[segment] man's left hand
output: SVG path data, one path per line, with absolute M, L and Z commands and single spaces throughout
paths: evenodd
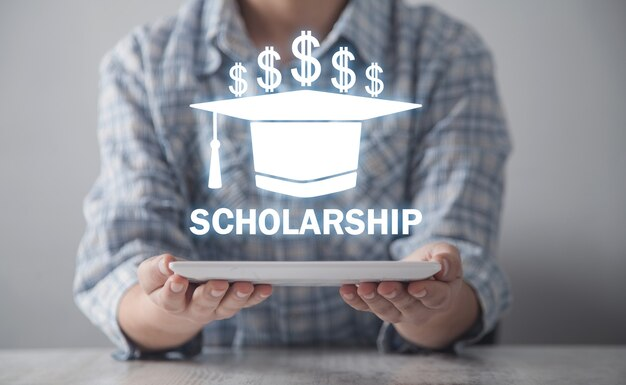
M 345 302 L 356 310 L 372 312 L 383 320 L 394 324 L 399 333 L 416 342 L 422 342 L 426 345 L 440 345 L 436 341 L 442 341 L 451 340 L 463 331 L 447 330 L 442 330 L 443 334 L 437 339 L 433 341 L 415 341 L 422 334 L 418 328 L 430 329 L 438 325 L 429 325 L 429 323 L 441 324 L 442 329 L 448 326 L 446 320 L 447 316 L 458 317 L 462 320 L 467 317 L 473 322 L 477 315 L 477 302 L 472 289 L 464 283 L 461 259 L 457 248 L 449 244 L 443 243 L 433 243 L 420 248 L 403 260 L 406 261 L 438 261 L 441 265 L 441 270 L 431 278 L 407 283 L 388 281 L 377 283 L 368 282 L 357 285 L 343 285 L 340 289 L 340 293 Z M 473 298 L 474 310 L 461 302 L 467 293 L 466 289 Z M 459 326 L 463 328 L 472 322 L 466 322 Z M 440 323 L 436 318 L 445 318 Z M 446 337 L 446 333 L 454 334 Z

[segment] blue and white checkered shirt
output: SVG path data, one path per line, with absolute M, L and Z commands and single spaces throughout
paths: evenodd
M 465 280 L 476 290 L 482 310 L 482 323 L 461 343 L 470 342 L 492 329 L 510 303 L 509 285 L 495 258 L 503 191 L 503 174 L 510 143 L 495 84 L 491 54 L 474 31 L 432 7 L 410 5 L 400 1 L 352 0 L 316 53 L 323 67 L 315 89 L 332 90 L 330 80 L 334 75 L 330 59 L 339 46 L 349 46 L 355 57 L 356 72 L 362 74 L 369 63 L 378 62 L 384 69 L 385 90 L 379 98 L 424 104 L 422 109 L 366 121 L 363 125 L 357 187 L 351 190 L 312 199 L 298 199 L 255 188 L 248 122 L 221 116 L 220 149 L 224 188 L 217 190 L 207 189 L 211 132 L 211 114 L 189 108 L 191 103 L 230 98 L 228 70 L 236 60 L 248 67 L 248 84 L 255 84 L 258 51 L 248 37 L 235 0 L 189 0 L 176 16 L 136 29 L 107 55 L 102 62 L 98 130 L 101 155 L 101 172 L 84 205 L 87 228 L 78 252 L 74 292 L 77 305 L 129 358 L 141 356 L 121 331 L 115 317 L 121 297 L 137 280 L 137 266 L 143 259 L 166 252 L 189 260 L 378 260 L 401 259 L 428 242 L 443 241 L 456 245 L 461 251 Z M 208 324 L 194 345 L 232 346 L 275 345 L 377 346 L 381 349 L 402 349 L 401 336 L 371 313 L 355 311 L 343 302 L 336 288 L 311 287 L 277 288 L 266 302 L 238 313 L 234 318 Z M 305 236 L 193 236 L 188 229 L 191 210 L 198 208 L 288 208 L 296 221 L 306 208 L 418 208 L 423 214 L 423 221 L 410 236 L 372 235 L 349 236 L 327 235 Z M 286 65 L 278 92 L 300 89 Z M 359 79 L 351 94 L 362 94 L 367 80 Z M 246 96 L 260 92 L 252 86 Z

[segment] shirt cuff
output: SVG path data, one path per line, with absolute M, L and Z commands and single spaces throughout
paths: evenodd
M 113 358 L 120 361 L 135 360 L 183 360 L 192 358 L 202 352 L 203 342 L 203 335 L 202 330 L 189 341 L 177 347 L 163 350 L 146 352 L 139 349 L 131 340 L 126 337 L 127 348 L 118 350 L 112 354 Z
M 118 349 L 111 355 L 117 360 L 123 361 L 130 360 L 178 360 L 191 358 L 197 355 L 202 351 L 203 341 L 202 330 L 189 341 L 177 347 L 156 351 L 142 351 L 121 329 L 118 322 L 118 318 L 119 304 L 124 294 L 133 286 L 138 283 L 137 271 L 138 263 L 128 261 L 121 265 L 114 271 L 115 277 L 109 278 L 116 282 L 120 282 L 114 290 L 115 294 L 110 298 L 111 308 L 116 310 L 113 316 L 108 323 L 108 328 L 103 328 L 108 337 L 112 340 Z M 143 257 L 138 259 L 142 261 Z
M 117 315 L 120 301 L 127 291 L 138 282 L 137 273 L 137 266 L 144 259 L 140 256 L 136 256 L 125 261 L 97 282 L 97 284 L 88 290 L 80 291 L 75 296 L 76 302 L 79 307 L 95 326 L 99 328 L 118 349 L 126 355 L 130 354 L 131 347 L 127 339 L 122 332 L 117 321 Z
M 189 358 L 201 352 L 203 343 L 201 332 L 188 342 L 176 348 L 155 352 L 143 352 L 124 334 L 119 325 L 118 318 L 119 305 L 122 298 L 129 289 L 138 283 L 137 267 L 145 258 L 139 255 L 123 262 L 102 279 L 92 288 L 76 295 L 76 302 L 93 324 L 100 328 L 117 349 L 113 354 L 114 358 L 120 360 L 145 359 L 166 359 Z

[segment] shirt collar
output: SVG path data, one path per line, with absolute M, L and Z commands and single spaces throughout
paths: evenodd
M 389 43 L 390 29 L 390 25 L 392 1 L 380 0 L 351 0 L 340 16 L 333 28 L 325 40 L 331 45 L 342 37 L 346 39 L 353 44 L 362 58 L 369 62 L 382 62 L 384 58 L 384 53 Z
M 205 0 L 202 10 L 202 24 L 201 33 L 203 45 L 200 49 L 200 57 L 204 59 L 199 69 L 203 73 L 210 74 L 214 73 L 221 66 L 221 56 L 219 50 L 234 60 L 241 61 L 245 61 L 251 59 L 255 51 L 254 47 L 247 34 L 245 27 L 237 2 L 234 0 Z
M 355 46 L 360 56 L 368 62 L 383 62 L 384 54 L 389 43 L 391 8 L 393 2 L 384 0 L 351 0 L 348 4 L 326 38 L 321 44 L 320 51 L 326 51 L 341 38 L 345 38 Z M 207 57 L 205 62 L 200 67 L 201 71 L 208 74 L 214 73 L 219 67 L 221 63 L 220 55 L 216 48 L 234 60 L 241 61 L 253 61 L 256 54 L 256 49 L 248 36 L 237 2 L 233 0 L 204 0 L 201 32 L 204 36 L 204 46 L 201 50 L 201 56 Z

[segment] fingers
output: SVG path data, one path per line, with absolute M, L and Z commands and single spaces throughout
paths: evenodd
M 370 311 L 369 307 L 360 297 L 357 293 L 357 287 L 354 285 L 342 285 L 339 290 L 340 294 L 346 303 L 350 306 L 357 310 L 362 311 Z
M 354 285 L 343 285 L 340 289 L 340 294 L 346 303 L 357 310 L 373 312 L 380 318 L 387 322 L 394 323 L 409 321 L 421 322 L 431 314 L 433 310 L 443 310 L 451 307 L 453 285 L 435 280 L 426 280 L 411 282 L 406 288 L 402 283 L 389 281 L 378 284 L 374 283 L 361 283 L 358 288 Z
M 402 313 L 403 317 L 409 319 L 414 319 L 419 312 L 423 312 L 425 309 L 424 305 L 414 296 L 410 295 L 404 285 L 398 282 L 382 282 L 378 285 L 377 292 L 386 299 Z
M 246 308 L 257 305 L 262 302 L 269 297 L 272 293 L 272 285 L 260 284 L 255 286 L 253 294 L 249 298 L 247 302 L 243 307 Z
M 220 280 L 213 280 L 197 287 L 193 292 L 186 317 L 196 322 L 204 324 L 217 320 L 229 318 L 233 316 L 243 308 L 251 307 L 260 303 L 269 297 L 272 293 L 272 289 L 271 285 L 260 284 L 253 287 L 249 282 L 238 282 L 231 285 L 226 281 Z
M 269 285 L 258 285 L 255 289 L 250 282 L 238 282 L 229 286 L 228 282 L 216 280 L 195 287 L 195 285 L 187 292 L 190 284 L 188 280 L 172 272 L 169 268 L 169 263 L 178 260 L 169 254 L 164 254 L 147 259 L 138 266 L 138 275 L 140 286 L 153 302 L 166 311 L 173 313 L 185 313 L 183 317 L 204 323 L 208 323 L 213 320 L 229 318 L 242 308 L 256 305 L 260 303 L 271 295 L 273 288 Z
M 137 273 L 140 285 L 144 291 L 152 300 L 156 304 L 168 312 L 179 313 L 185 310 L 188 300 L 187 301 L 186 291 L 189 285 L 188 280 L 178 275 L 175 275 L 168 267 L 169 263 L 177 259 L 170 254 L 164 254 L 147 259 L 139 265 Z
M 207 281 L 205 284 L 199 286 L 194 290 L 189 307 L 189 311 L 192 318 L 202 323 L 210 322 L 214 317 L 214 313 L 229 288 L 228 281 L 218 280 Z
M 419 300 L 426 308 L 434 310 L 443 310 L 449 308 L 453 297 L 452 292 L 453 286 L 447 283 L 434 280 L 427 280 L 425 281 L 416 281 L 409 284 L 407 290 L 409 295 Z
M 171 275 L 162 287 L 152 292 L 150 295 L 157 304 L 165 310 L 172 313 L 179 313 L 184 311 L 187 306 L 187 298 L 186 293 L 189 283 L 186 279 L 178 275 Z
M 168 268 L 169 263 L 176 260 L 176 258 L 168 254 L 164 254 L 150 258 L 144 261 L 139 265 L 137 273 L 140 285 L 147 294 L 154 292 L 157 289 L 163 286 L 168 279 L 174 273 Z
M 230 287 L 224 296 L 224 297 L 215 311 L 215 319 L 218 320 L 229 318 L 233 316 L 241 309 L 245 306 L 253 292 L 254 288 L 252 284 L 248 282 L 235 282 Z
M 363 283 L 358 286 L 357 293 L 359 296 L 378 317 L 385 321 L 392 323 L 400 322 L 402 318 L 402 313 L 388 300 L 379 294 L 377 291 L 378 283 Z

